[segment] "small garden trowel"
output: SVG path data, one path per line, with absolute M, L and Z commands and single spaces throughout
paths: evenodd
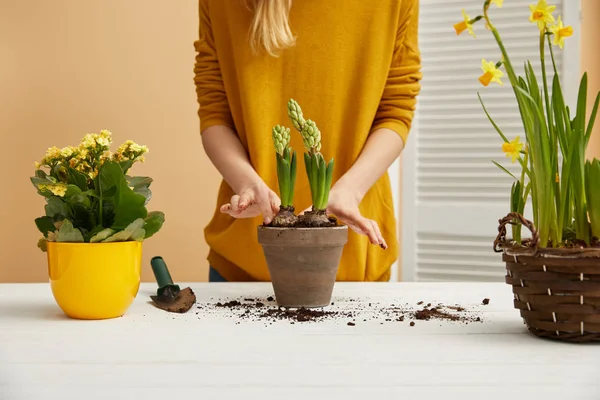
M 151 263 L 152 269 L 158 285 L 157 295 L 150 297 L 155 305 L 159 308 L 169 312 L 184 313 L 188 311 L 196 302 L 196 297 L 191 288 L 180 289 L 178 285 L 174 284 L 171 277 L 165 262 L 162 257 L 156 257 L 152 258 Z

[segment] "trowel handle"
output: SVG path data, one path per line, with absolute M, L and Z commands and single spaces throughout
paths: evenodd
M 173 285 L 173 281 L 170 274 L 166 264 L 162 257 L 158 256 L 151 259 L 151 263 L 152 269 L 156 279 L 159 288 L 169 285 Z

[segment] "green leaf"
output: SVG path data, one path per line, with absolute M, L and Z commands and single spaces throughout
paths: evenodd
M 57 240 L 59 242 L 83 242 L 84 240 L 82 233 L 76 228 L 73 225 L 70 220 L 64 220 L 59 230 Z
M 80 189 L 84 191 L 88 190 L 88 179 L 86 175 L 72 168 L 68 168 L 68 170 L 69 180 Z
M 586 133 L 586 137 L 585 146 L 587 148 L 592 132 L 599 107 L 600 103 L 600 91 L 596 97 L 594 105 L 591 112 Z
M 35 176 L 36 178 L 45 179 L 47 178 L 47 176 L 46 172 L 40 169 L 35 171 Z
M 70 184 L 69 185 L 68 183 L 66 192 L 64 196 L 67 200 L 68 199 L 71 197 L 82 193 L 82 191 L 78 186 Z
M 117 242 L 135 240 L 140 241 L 144 238 L 145 234 L 144 226 L 145 222 L 143 218 L 138 218 L 131 223 L 122 230 L 103 240 L 103 242 Z
M 89 197 L 82 193 L 74 195 L 67 200 L 68 204 L 72 205 L 79 204 L 87 208 L 91 208 L 91 202 Z
M 58 216 L 62 216 L 63 218 L 67 218 L 71 215 L 69 207 L 62 199 L 56 196 L 51 196 L 53 197 L 48 198 L 45 207 L 46 216 L 51 218 L 55 220 Z
M 319 179 L 318 159 L 315 153 L 311 157 L 311 175 L 309 179 L 311 183 L 311 193 L 312 197 L 313 205 L 316 209 L 318 207 L 319 195 L 319 182 L 318 177 Z
M 52 232 L 56 231 L 56 228 L 54 224 L 54 219 L 50 217 L 46 216 L 38 218 L 35 219 L 35 223 L 39 231 L 46 237 L 48 236 L 48 232 Z
M 593 236 L 600 238 L 600 160 L 596 159 L 592 161 L 586 161 L 586 172 L 585 181 L 587 202 L 590 222 Z
M 334 162 L 333 157 L 328 164 L 327 167 L 326 173 L 325 192 L 323 203 L 323 207 L 326 208 L 328 204 L 328 202 L 332 181 L 334 165 Z
M 504 167 L 497 162 L 496 161 L 492 161 L 496 166 L 504 172 L 508 174 L 510 176 L 516 180 L 518 180 L 518 178 Z
M 319 210 L 324 210 L 325 208 L 324 203 L 326 186 L 326 170 L 327 166 L 323 157 L 319 152 L 318 157 L 319 170 L 318 179 L 318 205 L 314 206 Z
M 92 210 L 86 207 L 81 203 L 77 203 L 72 206 L 73 212 L 73 221 L 75 225 L 81 229 L 84 234 L 93 230 L 96 226 L 96 217 Z
M 117 231 L 123 229 L 134 221 L 141 218 L 143 220 L 147 215 L 147 211 L 145 207 L 145 197 L 132 191 L 129 187 L 125 178 L 125 175 L 119 164 L 111 161 L 106 161 L 101 167 L 99 173 L 99 185 L 101 190 L 102 196 L 106 196 L 104 192 L 113 187 L 117 188 L 114 194 L 111 198 L 114 209 L 114 220 L 111 228 Z
M 115 233 L 115 231 L 109 228 L 105 228 L 90 238 L 90 243 L 95 243 L 100 242 L 106 239 Z
M 122 161 L 118 163 L 125 175 L 132 166 L 134 162 L 131 160 L 125 160 L 127 161 Z
M 283 198 L 284 196 L 283 190 L 285 185 L 284 184 L 283 179 L 284 179 L 282 167 L 282 159 L 280 154 L 276 152 L 276 168 L 278 183 L 280 198 L 281 201 L 284 202 Z
M 114 205 L 112 201 L 108 199 L 103 201 L 102 206 L 102 226 L 109 226 L 109 227 L 113 225 L 115 216 L 114 211 Z
M 286 207 L 290 206 L 288 197 L 289 191 L 289 180 L 290 166 L 286 158 L 282 158 L 281 161 L 282 185 L 281 192 L 281 196 L 282 206 Z
M 291 206 L 293 204 L 295 188 L 296 179 L 297 171 L 297 162 L 296 153 L 294 150 L 292 153 L 291 159 L 291 163 L 289 177 L 289 187 L 288 200 Z
M 483 102 L 483 101 L 479 93 L 477 93 L 480 103 L 488 119 L 497 132 L 505 142 L 509 142 L 508 138 L 505 136 L 499 127 L 492 118 L 489 113 Z
M 151 237 L 158 232 L 161 228 L 165 221 L 165 216 L 163 212 L 155 211 L 149 213 L 145 220 L 144 228 L 145 232 L 145 238 L 147 239 Z
M 135 177 L 126 176 L 126 179 L 130 187 L 138 188 L 143 187 L 150 187 L 153 181 L 153 179 L 149 177 L 143 177 L 139 176 Z
M 305 163 L 306 175 L 308 179 L 311 192 L 312 194 L 313 190 L 313 185 L 311 181 L 312 172 L 311 170 L 312 164 L 310 156 L 308 153 L 304 153 L 304 159 Z
M 143 195 L 146 199 L 145 204 L 148 204 L 152 197 L 152 193 L 149 188 L 154 179 L 147 177 L 133 177 L 125 176 L 129 186 L 132 187 L 134 192 Z

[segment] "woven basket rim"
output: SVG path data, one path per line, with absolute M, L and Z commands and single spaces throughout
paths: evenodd
M 532 256 L 544 258 L 600 258 L 600 248 L 537 248 L 537 249 L 521 245 L 518 245 L 513 242 L 502 242 L 498 246 L 502 251 L 505 254 L 512 256 Z

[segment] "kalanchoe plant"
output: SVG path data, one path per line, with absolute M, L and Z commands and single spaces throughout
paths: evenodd
M 148 149 L 131 141 L 126 141 L 114 154 L 110 152 L 112 133 L 103 129 L 99 134 L 86 134 L 77 147 L 70 146 L 62 149 L 50 147 L 41 161 L 35 163 L 35 176 L 30 179 L 38 193 L 46 199 L 45 214 L 35 220 L 36 226 L 43 235 L 37 246 L 45 252 L 47 242 L 72 242 L 89 243 L 143 240 L 152 236 L 161 229 L 165 218 L 162 212 L 148 212 L 146 206 L 151 197 L 150 186 L 153 180 L 148 177 L 133 177 L 126 174 L 136 161 L 143 162 Z
M 512 87 L 521 117 L 526 143 L 521 143 L 518 138 L 509 140 L 492 118 L 481 101 L 486 117 L 504 141 L 502 148 L 513 163 L 518 161 L 522 169 L 520 176 L 515 176 L 497 163 L 500 168 L 515 180 L 511 192 L 511 211 L 522 215 L 527 201 L 531 197 L 534 223 L 540 235 L 540 247 L 599 246 L 600 224 L 600 160 L 586 161 L 586 150 L 593 128 L 600 100 L 599 92 L 587 120 L 587 73 L 583 75 L 579 87 L 577 103 L 574 109 L 570 109 L 565 103 L 561 82 L 556 66 L 553 45 L 563 49 L 565 39 L 573 35 L 572 27 L 564 26 L 560 16 L 556 22 L 553 13 L 556 7 L 542 0 L 530 5 L 529 21 L 537 25 L 541 66 L 541 83 L 538 79 L 530 61 L 525 64 L 525 76 L 518 76 L 498 31 L 492 22 L 489 14 L 491 5 L 502 6 L 503 0 L 485 0 L 483 4 L 483 14 L 472 18 L 463 11 L 463 20 L 454 26 L 457 35 L 466 30 L 475 37 L 473 25 L 481 20 L 485 20 L 487 28 L 496 40 L 500 53 L 498 63 L 482 61 L 483 74 L 478 80 L 486 87 L 492 82 L 502 84 L 504 73 L 499 69 L 503 66 Z M 513 240 L 515 245 L 521 245 L 521 226 L 519 221 L 513 221 Z M 550 54 L 552 78 L 548 78 L 546 51 Z
M 272 128 L 272 136 L 276 152 L 277 172 L 281 201 L 281 205 L 280 210 L 271 223 L 271 226 L 284 227 L 291 227 L 297 222 L 297 218 L 295 214 L 293 205 L 297 165 L 296 153 L 290 146 L 290 129 L 279 125 Z
M 332 224 L 327 217 L 326 212 L 331 187 L 334 162 L 332 158 L 327 164 L 321 152 L 321 133 L 315 122 L 309 119 L 305 120 L 300 106 L 294 99 L 290 99 L 288 103 L 288 114 L 294 126 L 301 134 L 306 151 L 304 154 L 305 166 L 311 192 L 313 207 L 311 212 L 307 212 L 304 218 L 309 226 L 328 226 Z

